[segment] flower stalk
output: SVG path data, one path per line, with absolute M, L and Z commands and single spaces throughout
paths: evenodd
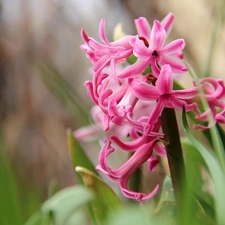
M 179 212 L 182 208 L 182 195 L 186 182 L 185 169 L 182 149 L 181 145 L 179 132 L 176 119 L 175 110 L 170 108 L 165 108 L 162 113 L 161 118 L 161 122 L 163 131 L 165 134 L 164 138 L 167 143 L 166 146 L 167 157 L 171 176 L 174 192 L 175 199 L 177 205 L 178 215 L 180 215 L 180 212 Z

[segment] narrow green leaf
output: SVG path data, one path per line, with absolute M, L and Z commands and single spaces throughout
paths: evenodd
M 225 132 L 221 126 L 217 123 L 216 125 L 218 133 L 220 137 L 220 139 L 222 143 L 224 151 L 225 151 Z
M 96 171 L 94 166 L 88 157 L 85 152 L 79 144 L 77 140 L 74 138 L 73 134 L 70 130 L 67 132 L 68 146 L 70 154 L 73 164 L 74 167 L 79 166 L 83 167 L 91 171 L 95 174 L 98 175 L 97 171 Z
M 218 225 L 223 225 L 224 223 L 225 217 L 224 213 L 225 203 L 225 194 L 224 190 L 225 184 L 225 175 L 222 168 L 221 168 L 220 164 L 216 158 L 214 153 L 210 151 L 197 140 L 195 138 L 190 131 L 187 121 L 186 114 L 183 110 L 182 119 L 184 128 L 189 139 L 199 152 L 203 158 L 207 166 L 213 182 L 215 190 L 215 199 L 214 197 L 215 212 L 216 220 Z
M 5 155 L 3 151 L 1 149 L 0 154 L 0 224 L 3 225 L 21 225 L 23 222 L 22 214 L 21 210 L 21 206 L 18 195 L 18 191 L 16 181 L 9 162 Z
M 199 204 L 208 216 L 209 216 L 213 219 L 215 218 L 215 214 L 213 197 L 213 193 L 208 190 L 207 187 L 210 186 L 209 182 L 211 182 L 207 178 L 207 171 L 206 167 L 207 167 L 203 158 L 199 152 L 193 144 L 187 139 L 183 139 L 182 142 L 182 147 L 184 151 L 185 155 L 185 163 L 186 171 L 188 182 L 188 189 L 193 197 Z
M 122 207 L 123 206 L 119 198 L 107 184 L 103 182 L 100 178 L 90 171 L 84 168 L 80 167 L 76 167 L 76 171 L 82 176 L 84 183 L 88 189 L 92 190 L 93 191 L 95 195 L 95 199 L 90 204 L 92 208 L 97 224 L 101 224 L 101 223 L 109 214 L 113 212 L 117 209 Z
M 60 74 L 56 69 L 49 65 L 45 63 L 39 63 L 40 77 L 41 75 L 42 80 L 47 87 L 58 100 L 68 109 L 71 114 L 75 118 L 77 122 L 80 126 L 89 124 L 89 114 L 87 108 L 84 104 L 77 96 L 78 96 L 75 91 L 71 86 Z

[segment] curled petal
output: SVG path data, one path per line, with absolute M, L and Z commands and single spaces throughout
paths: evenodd
M 111 180 L 115 182 L 118 182 L 119 180 L 119 178 L 115 178 L 115 177 L 110 175 L 108 172 L 103 169 L 102 168 L 100 165 L 97 165 L 96 168 L 96 170 L 102 173 L 106 176 Z
M 84 85 L 87 87 L 88 91 L 88 93 L 90 97 L 93 102 L 93 103 L 98 104 L 98 100 L 97 100 L 95 95 L 94 92 L 93 87 L 93 83 L 90 81 L 86 81 Z
M 105 108 L 108 104 L 108 97 L 114 92 L 110 89 L 105 89 L 101 94 L 99 97 L 98 103 L 99 101 L 99 106 L 102 107 L 103 106 L 104 107 L 105 105 Z
M 105 35 L 105 19 L 103 18 L 100 23 L 99 28 L 99 36 L 102 42 L 108 45 L 109 45 L 109 43 L 107 37 Z
M 216 99 L 223 97 L 224 97 L 225 93 L 225 88 L 223 80 L 221 79 L 215 80 L 217 79 L 211 78 L 204 78 L 200 80 L 201 85 L 202 84 L 205 95 L 208 101 Z
M 122 117 L 124 116 L 124 112 L 119 108 L 116 101 L 114 100 L 116 99 L 112 99 L 109 101 L 108 108 L 108 112 L 110 116 L 115 116 Z
M 112 137 L 111 135 L 111 140 L 112 140 L 120 147 L 124 150 L 129 151 L 133 151 L 137 149 L 138 147 L 147 142 L 147 140 L 150 140 L 148 136 L 144 136 L 140 137 L 139 135 L 139 138 L 130 142 L 124 142 L 120 140 L 117 136 L 113 135 Z
M 150 193 L 148 194 L 136 192 L 129 190 L 128 186 L 128 182 L 133 173 L 145 162 L 151 157 L 153 148 L 155 144 L 156 144 L 158 140 L 155 140 L 138 148 L 134 154 L 131 157 L 120 169 L 123 175 L 120 178 L 120 186 L 123 194 L 127 197 L 141 202 L 153 197 L 158 191 L 159 186 L 157 185 L 155 189 Z
M 127 179 L 120 179 L 120 184 L 121 190 L 124 196 L 131 199 L 142 202 L 152 198 L 157 194 L 159 189 L 159 185 L 156 185 L 156 186 L 153 191 L 148 194 L 136 192 L 133 191 L 128 189 L 127 181 L 128 183 Z

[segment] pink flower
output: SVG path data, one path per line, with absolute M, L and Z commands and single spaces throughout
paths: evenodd
M 146 19 L 142 17 L 136 20 L 135 21 L 136 25 L 139 35 L 131 39 L 130 43 L 133 48 L 133 54 L 138 58 L 137 62 L 130 66 L 126 68 L 123 72 L 118 75 L 119 78 L 123 78 L 134 77 L 140 74 L 150 65 L 153 73 L 156 77 L 159 75 L 162 65 L 169 64 L 171 67 L 173 73 L 182 73 L 187 72 L 187 68 L 181 60 L 183 57 L 182 51 L 185 46 L 185 43 L 183 39 L 178 39 L 174 41 L 169 44 L 165 45 L 165 41 L 168 33 L 172 27 L 173 15 L 169 14 L 161 23 L 155 19 L 152 30 Z
M 148 121 L 145 125 L 143 132 L 146 135 L 148 135 L 154 127 L 154 125 L 158 120 L 164 108 L 172 108 L 182 110 L 184 105 L 186 111 L 194 111 L 198 115 L 198 108 L 196 103 L 188 104 L 187 100 L 193 99 L 198 91 L 198 87 L 196 87 L 184 90 L 173 90 L 173 84 L 172 71 L 170 65 L 164 65 L 161 69 L 159 76 L 155 84 L 155 86 L 146 82 L 136 79 L 131 79 L 129 83 L 131 90 L 136 97 L 143 100 L 150 101 L 155 101 L 157 102 L 155 107 L 149 116 Z
M 116 125 L 115 123 L 111 124 L 110 129 L 107 130 L 109 131 L 105 131 L 105 124 L 104 114 L 98 105 L 94 105 L 91 110 L 91 114 L 93 122 L 90 126 L 83 127 L 79 129 L 74 132 L 74 137 L 79 140 L 84 141 L 90 141 L 98 139 L 109 139 L 111 136 L 116 135 L 120 136 L 121 138 L 125 138 L 130 135 L 131 127 L 125 124 L 123 124 L 123 126 Z
M 108 156 L 116 150 L 111 146 L 111 142 L 107 140 L 101 151 L 99 160 L 100 162 L 96 169 L 102 172 L 107 176 L 114 181 L 118 182 L 120 185 L 122 193 L 127 197 L 141 202 L 153 197 L 158 192 L 159 186 L 159 185 L 156 186 L 154 190 L 150 193 L 148 194 L 136 192 L 133 191 L 128 188 L 128 182 L 133 173 L 145 162 L 151 158 L 154 145 L 159 141 L 155 139 L 154 140 L 148 143 L 144 144 L 137 148 L 137 149 L 128 161 L 124 164 L 118 169 L 112 169 L 108 166 L 106 161 Z
M 110 43 L 107 38 L 105 34 L 105 21 L 106 20 L 102 19 L 99 26 L 99 34 L 100 40 L 104 43 L 102 44 L 96 41 L 92 38 L 87 36 L 87 35 L 83 29 L 82 28 L 81 35 L 82 37 L 85 42 L 86 43 L 81 45 L 81 49 L 86 51 L 87 56 L 91 61 L 94 65 L 93 70 L 97 73 L 101 72 L 106 66 L 110 66 L 111 71 L 112 75 L 117 82 L 119 83 L 119 82 L 116 71 L 116 64 L 122 62 L 126 61 L 127 57 L 132 54 L 132 48 L 129 42 L 132 36 L 127 35 L 116 41 Z
M 200 80 L 200 85 L 202 86 L 204 94 L 203 98 L 204 97 L 208 103 L 209 109 L 203 112 L 195 117 L 197 120 L 204 121 L 204 122 L 209 121 L 208 125 L 204 126 L 199 124 L 194 125 L 195 128 L 203 130 L 208 129 L 213 126 L 216 122 L 225 124 L 225 105 L 224 101 L 225 97 L 225 88 L 224 83 L 222 79 L 206 78 L 204 78 Z M 200 97 L 197 98 L 200 100 Z

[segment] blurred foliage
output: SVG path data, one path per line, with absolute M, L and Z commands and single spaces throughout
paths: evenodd
M 49 90 L 59 101 L 71 114 L 76 122 L 77 122 L 79 126 L 81 126 L 89 124 L 89 119 L 88 121 L 89 116 L 88 107 L 79 99 L 77 94 L 73 88 L 60 73 L 52 66 L 46 63 L 41 62 L 43 63 L 39 63 L 39 65 L 40 75 L 42 80 Z

